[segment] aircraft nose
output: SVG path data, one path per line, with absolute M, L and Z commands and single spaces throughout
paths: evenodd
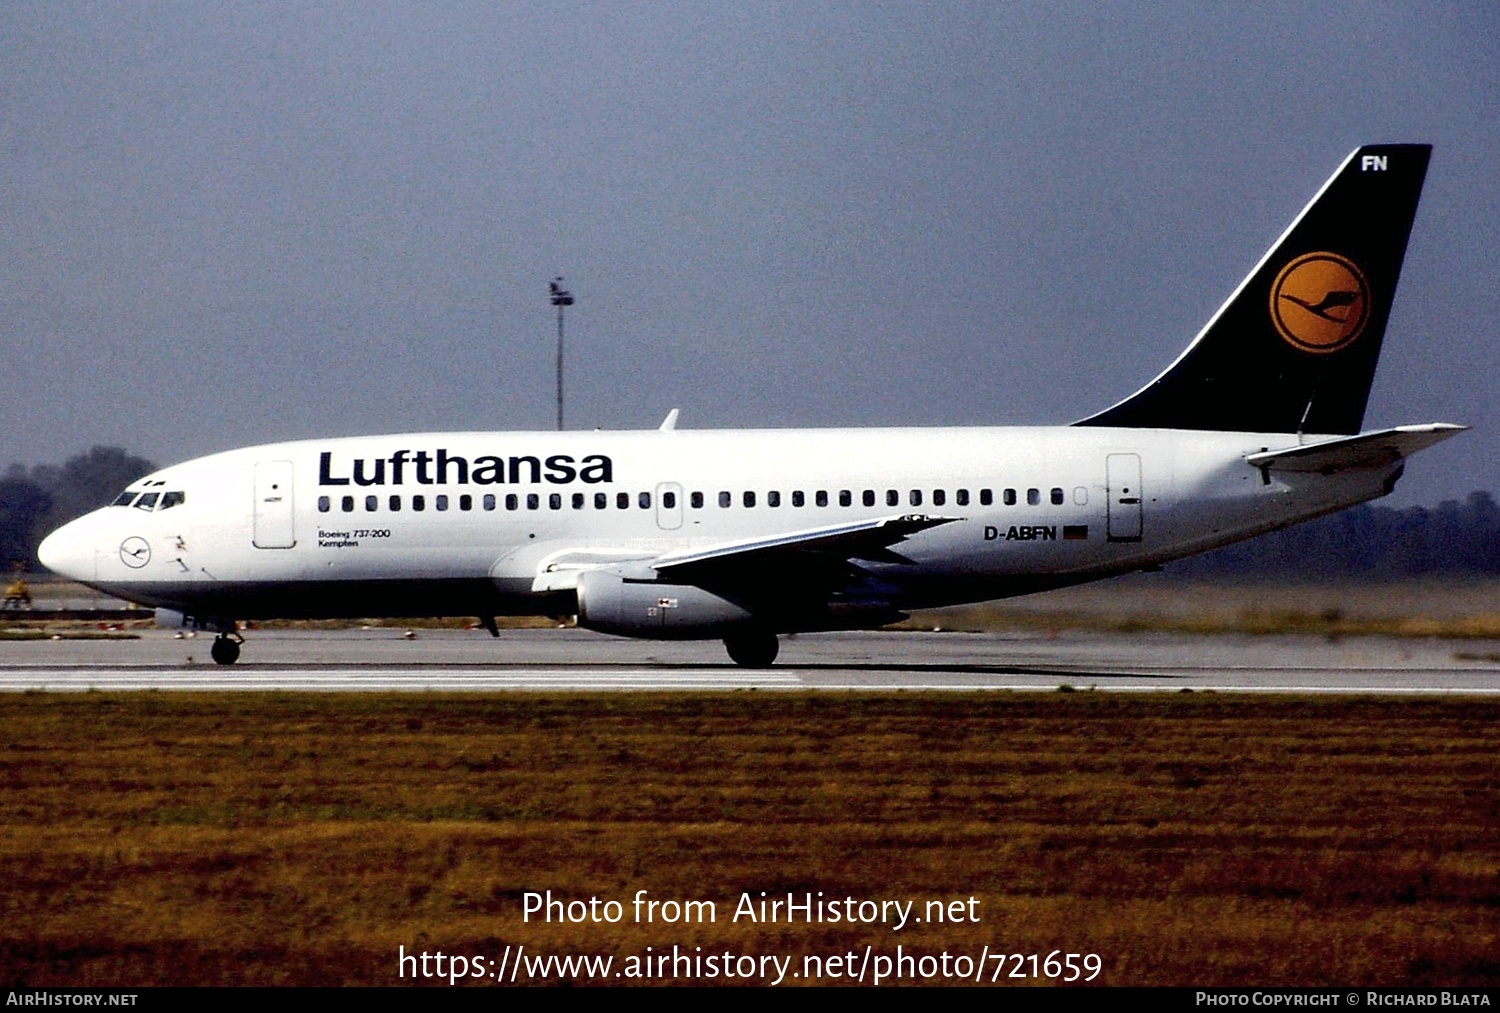
M 85 581 L 94 580 L 94 552 L 93 539 L 78 520 L 67 524 L 48 535 L 38 547 L 38 557 L 43 565 L 55 573 L 76 580 Z

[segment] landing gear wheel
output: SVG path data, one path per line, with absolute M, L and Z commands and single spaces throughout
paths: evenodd
M 241 651 L 240 642 L 236 639 L 232 639 L 226 634 L 220 634 L 213 642 L 211 649 L 211 657 L 218 665 L 232 665 L 238 660 Z
M 725 645 L 730 658 L 739 666 L 751 668 L 770 668 L 777 656 L 779 649 L 779 640 L 774 633 L 756 631 L 735 634 L 725 638 Z

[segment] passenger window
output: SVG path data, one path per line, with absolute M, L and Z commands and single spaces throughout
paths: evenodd
M 781 503 L 781 495 L 779 491 L 769 491 L 767 494 L 767 505 L 773 508 L 780 507 Z
M 828 506 L 828 494 L 826 490 L 818 490 L 815 495 L 815 502 L 817 507 L 824 507 Z
M 539 494 L 534 493 L 526 494 L 526 508 L 533 511 L 539 509 L 540 505 L 540 499 Z
M 1027 490 L 1027 501 L 1028 505 L 1035 506 L 1040 503 L 1040 491 L 1034 487 Z
M 625 492 L 618 492 L 616 498 L 616 508 L 621 510 L 628 509 L 630 504 L 629 494 Z
M 163 493 L 158 509 L 165 510 L 185 502 L 185 493 L 180 491 L 169 491 Z
M 641 509 L 649 509 L 651 506 L 651 493 L 647 492 L 641 492 L 638 496 L 638 504 Z
M 676 508 L 676 493 L 671 491 L 663 492 L 661 501 L 663 508 L 671 510 Z
M 1087 487 L 1082 486 L 1074 487 L 1073 493 L 1073 497 L 1075 505 L 1083 506 L 1088 504 L 1088 492 Z
M 955 494 L 955 500 L 957 505 L 966 507 L 969 503 L 969 492 L 965 489 L 958 489 Z
M 153 509 L 160 494 L 155 492 L 144 493 L 135 503 L 134 506 L 139 509 L 149 511 Z
M 852 505 L 852 493 L 848 490 L 840 490 L 838 499 L 840 507 L 847 507 Z
M 909 495 L 909 501 L 911 506 L 921 506 L 923 502 L 923 495 L 921 490 L 911 489 Z
M 549 508 L 552 510 L 559 510 L 562 506 L 562 498 L 560 493 L 549 494 Z
M 317 508 L 319 512 L 326 513 L 330 511 L 331 506 L 329 497 L 325 495 L 318 497 L 317 504 Z
M 133 491 L 128 490 L 123 492 L 113 501 L 112 506 L 128 506 L 138 494 Z
M 506 511 L 516 511 L 519 507 L 519 499 L 517 494 L 506 494 L 504 503 Z
M 473 507 L 473 499 L 471 494 L 464 494 L 459 497 L 459 507 L 461 511 L 471 511 Z
M 599 492 L 594 494 L 594 508 L 598 510 L 605 510 L 608 506 L 608 498 L 606 493 Z
M 494 494 L 485 494 L 482 500 L 482 506 L 485 511 L 494 511 L 496 508 L 496 498 Z
M 391 495 L 389 498 L 389 509 L 393 512 L 399 512 L 401 509 L 401 497 L 398 495 Z
M 898 490 L 890 489 L 886 491 L 886 502 L 887 506 L 897 506 L 899 503 L 899 495 Z
M 351 495 L 342 496 L 342 501 L 341 505 L 343 512 L 353 512 L 355 506 L 354 501 L 354 497 Z
M 435 498 L 435 508 L 439 511 L 447 511 L 449 507 L 449 497 L 445 494 L 438 494 Z
M 993 492 L 989 489 L 982 489 L 979 494 L 979 501 L 982 506 L 989 506 L 993 504 Z M 1014 501 L 1013 492 L 1008 492 L 1009 499 L 1006 502 L 1013 503 Z
M 1062 505 L 1065 501 L 1065 494 L 1063 489 L 1059 487 L 1055 487 L 1050 490 L 1050 500 L 1053 505 Z
M 946 501 L 946 495 L 945 490 L 934 490 L 932 494 L 932 503 L 936 506 L 943 506 Z
M 743 505 L 747 508 L 753 508 L 756 504 L 756 493 L 752 491 L 745 491 L 743 494 Z
M 1003 501 L 1006 506 L 1014 506 L 1017 501 L 1016 490 L 1007 488 L 1003 494 Z
M 703 493 L 699 491 L 695 491 L 690 494 L 690 505 L 692 509 L 699 509 L 703 508 L 704 502 L 704 497 Z
M 718 503 L 720 508 L 727 508 L 731 505 L 732 499 L 731 493 L 727 491 L 720 491 L 718 495 Z
M 792 491 L 792 506 L 799 508 L 805 506 L 805 495 L 801 490 Z
M 412 510 L 420 512 L 425 510 L 426 504 L 424 495 L 412 495 Z
M 572 508 L 576 510 L 580 510 L 584 508 L 586 504 L 586 495 L 580 492 L 574 492 L 571 497 Z
M 862 502 L 865 507 L 873 507 L 876 502 L 876 496 L 874 490 L 867 489 L 862 492 Z
M 378 510 L 378 497 L 375 495 L 367 495 L 365 498 L 365 510 L 368 512 L 374 512 Z

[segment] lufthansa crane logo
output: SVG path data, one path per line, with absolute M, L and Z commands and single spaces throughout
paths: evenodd
M 151 557 L 151 550 L 149 544 L 144 538 L 137 536 L 128 537 L 120 546 L 119 553 L 121 561 L 126 565 L 132 568 L 141 568 L 149 562 Z
M 1270 311 L 1272 320 L 1282 338 L 1299 350 L 1315 353 L 1330 353 L 1346 347 L 1358 338 L 1369 320 L 1370 298 L 1368 282 L 1357 266 L 1347 258 L 1330 252 L 1313 252 L 1296 258 L 1282 269 L 1271 286 Z

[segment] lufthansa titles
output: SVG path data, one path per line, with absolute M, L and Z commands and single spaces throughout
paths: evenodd
M 355 458 L 350 461 L 336 460 L 333 452 L 325 451 L 320 454 L 319 486 L 369 486 L 402 485 L 411 482 L 421 485 L 460 485 L 539 484 L 543 482 L 559 485 L 575 483 L 601 484 L 613 482 L 611 458 L 605 455 L 588 455 L 579 460 L 564 454 L 541 457 L 529 455 L 515 456 L 482 455 L 470 459 L 449 453 L 444 447 L 435 451 L 398 449 L 388 457 Z

